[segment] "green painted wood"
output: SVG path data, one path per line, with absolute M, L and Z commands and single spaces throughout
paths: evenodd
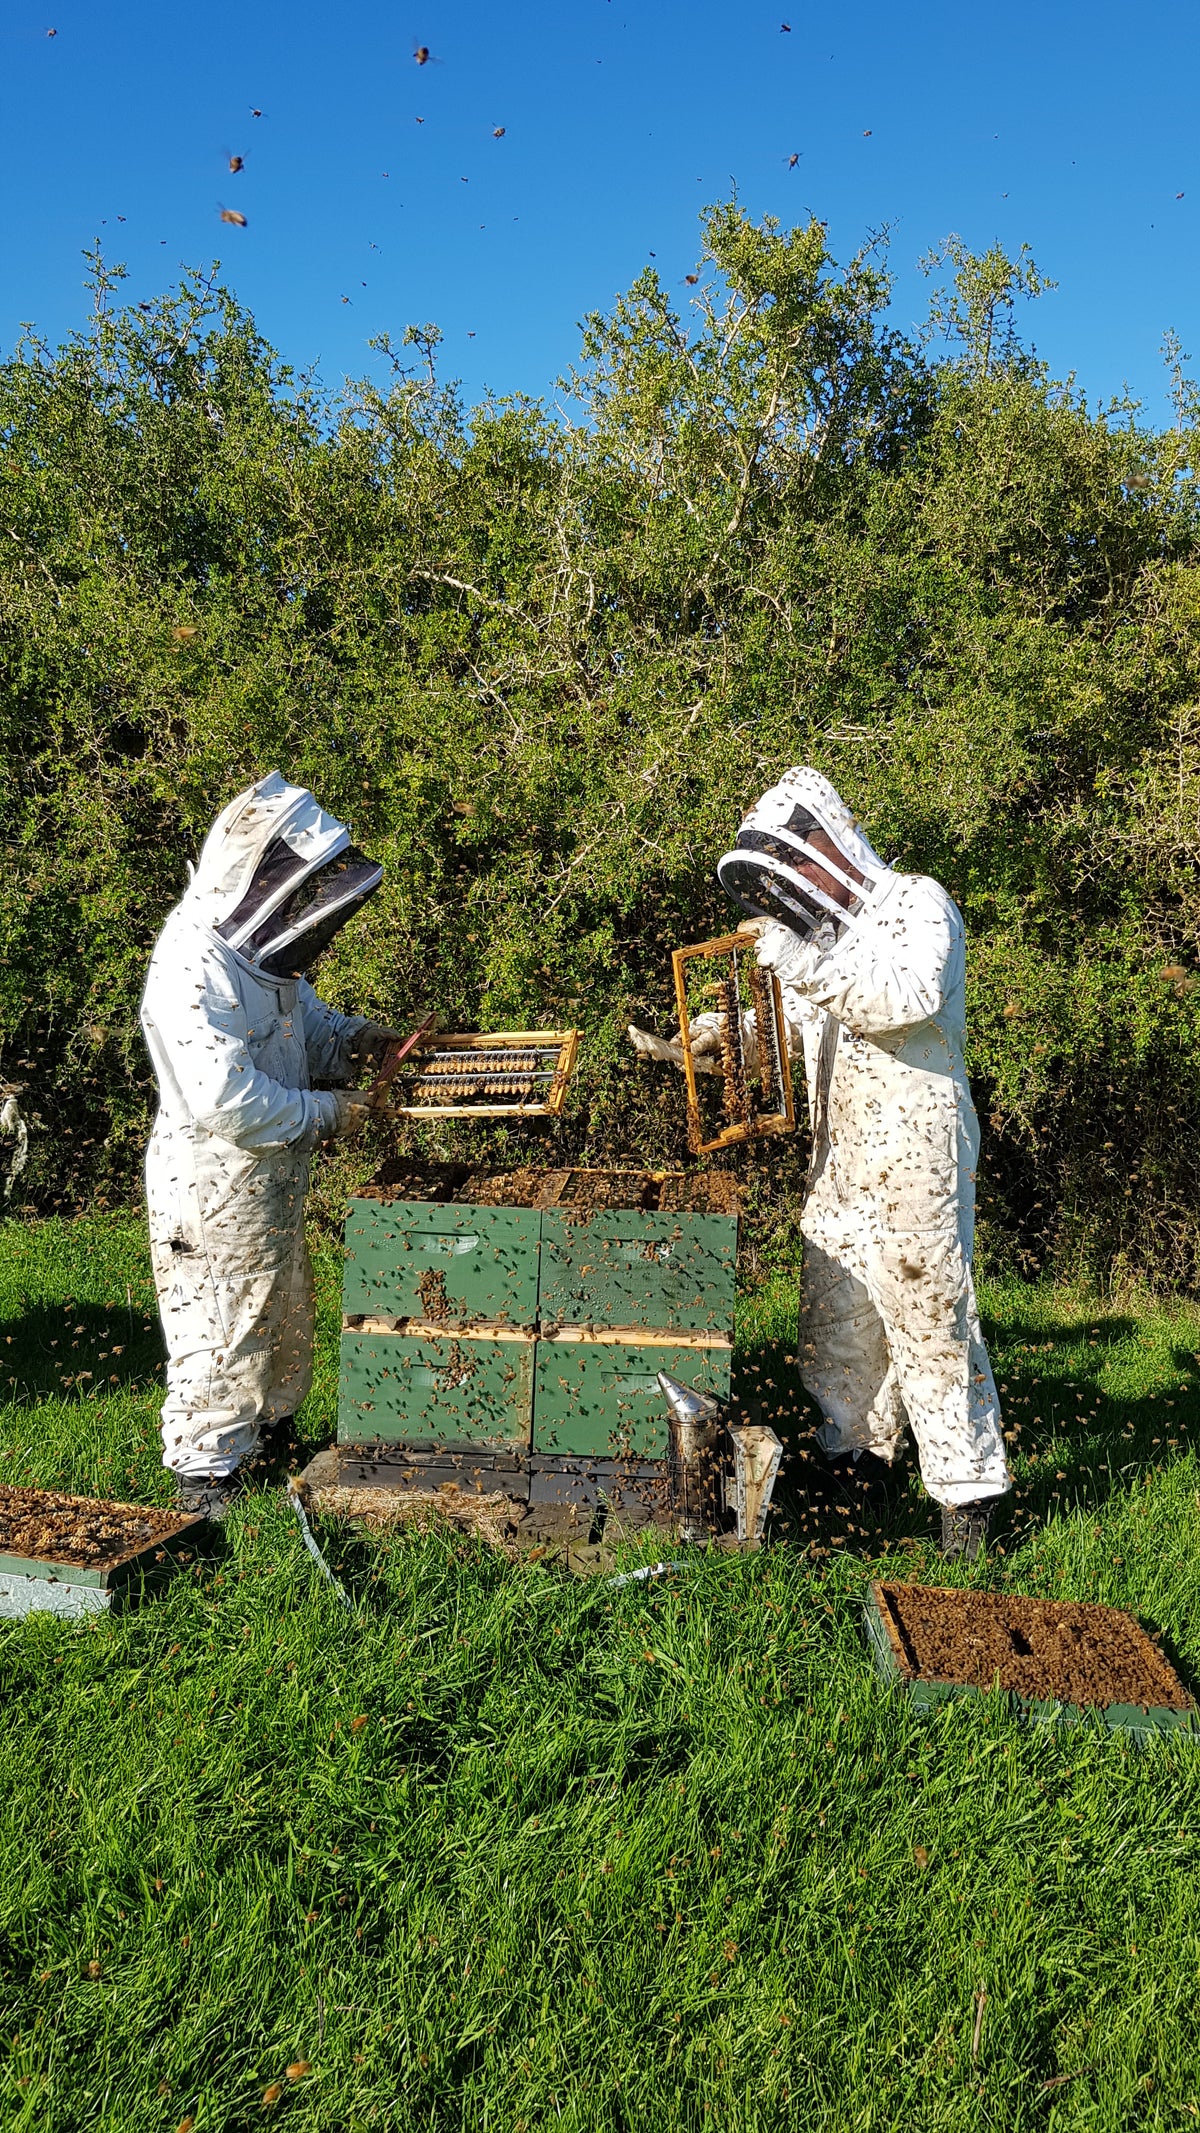
M 610 1210 L 580 1217 L 568 1209 L 556 1208 L 542 1212 L 539 1314 L 543 1325 L 622 1327 L 732 1335 L 733 1327 L 738 1223 L 736 1216 Z
M 42 1610 L 61 1614 L 84 1613 L 101 1609 L 132 1594 L 153 1593 L 182 1564 L 192 1560 L 205 1527 L 203 1521 L 194 1520 L 177 1534 L 150 1538 L 129 1560 L 102 1568 L 68 1564 L 6 1553 L 0 1554 L 0 1617 L 11 1618 Z
M 540 1218 L 537 1210 L 381 1201 L 354 1198 L 349 1201 L 345 1231 L 344 1313 L 418 1319 L 438 1324 L 489 1321 L 532 1327 L 537 1311 Z
M 112 1581 L 113 1571 L 83 1566 L 75 1566 L 38 1558 L 0 1553 L 0 1575 L 8 1574 L 86 1587 L 105 1587 Z
M 726 1399 L 729 1394 L 730 1350 L 631 1342 L 556 1341 L 542 1338 L 536 1348 L 533 1443 L 536 1453 L 609 1457 L 633 1454 L 648 1458 L 666 1458 L 671 1448 L 666 1404 L 656 1374 L 664 1370 L 682 1382 Z
M 342 1335 L 337 1442 L 351 1445 L 378 1440 L 422 1447 L 482 1444 L 528 1451 L 531 1437 L 534 1342 L 530 1340 L 483 1340 L 447 1331 L 443 1337 L 347 1332 Z

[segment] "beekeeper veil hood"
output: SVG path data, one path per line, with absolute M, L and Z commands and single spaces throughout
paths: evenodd
M 735 847 L 718 861 L 717 876 L 723 888 L 750 916 L 776 919 L 807 940 L 829 924 L 837 933 L 854 926 L 891 874 L 830 781 L 810 766 L 790 768 L 752 807 L 741 825 Z M 800 868 L 813 866 L 850 896 L 849 904 L 842 902 Z M 811 842 L 816 832 L 823 832 L 834 848 L 832 854 Z
M 291 785 L 274 771 L 227 805 L 210 830 L 182 907 L 265 975 L 285 980 L 306 970 L 381 883 L 383 867 L 353 846 L 346 826 L 322 810 L 309 790 Z

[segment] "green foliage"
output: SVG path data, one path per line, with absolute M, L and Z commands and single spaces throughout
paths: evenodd
M 1156 434 L 1128 406 L 1092 410 L 1015 339 L 1013 305 L 1046 285 L 1031 260 L 945 248 L 955 286 L 934 299 L 931 327 L 950 343 L 938 360 L 891 329 L 882 245 L 837 268 L 819 224 L 786 232 L 727 203 L 708 210 L 694 296 L 681 308 L 648 269 L 607 316 L 590 316 L 564 412 L 524 398 L 465 409 L 438 377 L 436 327 L 381 344 L 391 381 L 334 397 L 283 369 L 227 293 L 196 278 L 150 308 L 117 308 L 118 276 L 97 264 L 95 318 L 61 351 L 27 342 L 0 371 L 0 798 L 8 863 L 0 879 L 2 1072 L 25 1083 L 36 1122 L 29 1188 L 38 1199 L 127 1193 L 152 1098 L 135 1015 L 148 950 L 211 818 L 230 795 L 273 766 L 312 786 L 388 864 L 385 891 L 332 954 L 320 980 L 333 999 L 400 1018 L 431 1002 L 465 1028 L 579 1022 L 587 1041 L 571 1118 L 545 1139 L 569 1159 L 675 1161 L 683 1150 L 679 1087 L 629 1060 L 623 1022 L 669 1016 L 669 947 L 728 925 L 712 869 L 745 804 L 790 762 L 814 760 L 839 784 L 884 849 L 943 879 L 965 909 L 970 947 L 971 1068 L 985 1125 L 984 1235 L 1017 1258 L 1193 1282 L 1200 1268 L 1197 1174 L 1200 707 L 1195 395 L 1170 344 L 1177 422 Z M 803 1166 L 799 1140 L 754 1174 L 782 1241 Z
M 988 1697 L 947 1706 L 926 1722 L 876 1680 L 860 1624 L 865 1584 L 897 1564 L 876 1542 L 697 1560 L 676 1576 L 619 1590 L 499 1559 L 451 1534 L 362 1540 L 329 1523 L 320 1534 L 355 1602 L 347 1617 L 317 1575 L 277 1488 L 257 1488 L 219 1541 L 149 1605 L 93 1623 L 0 1623 L 0 2119 L 36 2133 L 241 2133 L 277 2118 L 296 2132 L 695 2133 L 713 2124 L 743 2132 L 1074 2127 L 1096 2133 L 1189 2124 L 1200 2105 L 1195 2044 L 1200 1758 L 1184 1741 L 1137 1751 L 1098 1732 L 1029 1728 Z M 1199 1325 L 1195 1307 L 1113 1309 L 1048 1286 L 984 1287 L 989 1341 L 1005 1391 L 1019 1490 L 1001 1556 L 974 1572 L 935 1564 L 930 1505 L 913 1491 L 904 1521 L 906 1574 L 1131 1607 L 1167 1632 L 1192 1678 L 1200 1666 Z M 0 1351 L 15 1382 L 0 1418 L 0 1475 L 11 1482 L 160 1496 L 150 1273 L 141 1223 L 0 1223 Z M 755 1297 L 739 1319 L 743 1382 L 794 1395 L 794 1284 Z M 332 1427 L 339 1255 L 321 1252 L 318 1377 L 300 1427 L 311 1444 Z

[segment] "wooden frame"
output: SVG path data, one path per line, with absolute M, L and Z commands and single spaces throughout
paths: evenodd
M 732 959 L 736 981 L 738 953 L 753 952 L 755 935 L 738 932 L 673 951 L 672 962 L 686 1081 L 689 1146 L 693 1154 L 707 1154 L 756 1138 L 789 1133 L 795 1130 L 795 1110 L 779 979 L 771 972 L 759 972 L 773 1016 L 783 1108 L 772 1112 L 756 1110 L 748 1079 L 744 1085 L 745 1115 L 706 1141 L 700 1110 L 695 1063 L 691 1047 L 687 993 L 687 964 L 699 960 Z
M 545 1096 L 535 1101 L 434 1104 L 390 1102 L 385 1115 L 420 1119 L 556 1116 L 563 1111 L 568 1085 L 576 1065 L 580 1032 L 544 1030 L 448 1034 L 435 1031 L 423 1033 L 409 1055 L 416 1065 L 425 1053 L 449 1054 L 535 1050 L 547 1053 L 557 1050 Z

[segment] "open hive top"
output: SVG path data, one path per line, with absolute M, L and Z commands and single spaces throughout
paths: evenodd
M 638 1209 L 661 1212 L 738 1215 L 740 1198 L 737 1180 L 727 1172 L 656 1172 L 624 1170 L 518 1168 L 501 1174 L 477 1170 L 466 1164 L 422 1164 L 398 1158 L 386 1161 L 371 1184 L 361 1189 L 356 1197 L 392 1201 L 450 1203 L 462 1205 L 576 1209 L 579 1213 Z
M 168 1541 L 195 1522 L 191 1517 L 151 1507 L 70 1496 L 60 1493 L 0 1485 L 0 1556 L 92 1570 L 105 1570 L 117 1567 L 151 1543 Z
M 1051 1601 L 1013 1595 L 879 1582 L 871 1587 L 902 1679 L 990 1689 L 994 1684 L 1025 1699 L 1081 1707 L 1192 1710 L 1194 1701 L 1157 1645 L 1129 1614 L 1097 1604 Z

